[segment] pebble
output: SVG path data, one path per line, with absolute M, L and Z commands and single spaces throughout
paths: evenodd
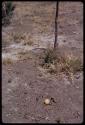
M 11 83 L 12 80 L 10 79 L 9 78 L 8 83 Z
M 76 86 L 77 89 L 79 89 L 79 86 Z
M 12 71 L 12 69 L 8 69 L 8 71 Z
M 44 118 L 47 120 L 49 120 L 49 117 Z
M 76 75 L 75 78 L 78 79 L 80 78 L 80 75 Z

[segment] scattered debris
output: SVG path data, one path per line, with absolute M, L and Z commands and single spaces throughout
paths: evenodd
M 9 78 L 8 83 L 11 83 L 12 80 L 10 79 Z
M 47 120 L 49 120 L 49 117 L 44 118 Z
M 74 113 L 73 114 L 75 118 L 79 118 L 80 116 L 80 115 L 79 111 L 77 111 Z
M 75 78 L 78 79 L 80 78 L 80 75 L 76 75 Z
M 56 121 L 58 124 L 61 123 L 61 119 L 59 118 L 57 118 Z
M 56 103 L 55 99 L 51 97 L 51 101 L 55 103 Z

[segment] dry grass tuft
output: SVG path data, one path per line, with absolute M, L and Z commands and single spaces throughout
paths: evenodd
M 31 53 L 28 53 L 28 51 L 22 52 L 24 51 L 22 51 L 18 53 L 18 58 L 21 60 L 32 59 L 32 57 Z
M 58 50 L 54 51 L 54 49 L 50 48 L 52 49 L 47 49 L 46 53 L 44 54 L 42 66 L 44 67 L 42 68 L 48 69 L 46 70 L 52 74 L 55 73 L 57 74 L 62 72 L 68 74 L 66 75 L 70 74 L 74 74 L 79 71 L 82 71 L 83 70 L 83 66 L 80 59 L 76 57 L 71 54 L 67 55 L 63 53 L 62 53 Z
M 32 36 L 26 33 L 14 33 L 13 36 L 14 42 L 18 43 L 23 42 L 23 45 L 32 45 L 33 44 L 33 40 Z
M 2 64 L 6 65 L 7 64 L 12 64 L 13 62 L 14 61 L 10 58 L 7 58 L 2 60 Z

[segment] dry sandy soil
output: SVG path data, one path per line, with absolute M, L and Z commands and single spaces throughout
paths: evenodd
M 65 75 L 66 74 L 56 75 L 46 74 L 39 64 L 38 55 L 42 54 L 41 50 L 45 49 L 49 46 L 53 46 L 54 38 L 54 29 L 55 7 L 55 2 L 14 2 L 15 6 L 16 5 L 11 22 L 8 26 L 2 28 L 2 62 L 3 60 L 2 69 L 2 121 L 5 123 L 56 123 L 60 121 L 62 123 L 79 123 L 83 122 L 83 72 L 78 72 L 75 74 L 72 82 L 69 81 Z M 80 2 L 60 2 L 59 8 L 58 31 L 58 38 L 59 48 L 63 48 L 62 50 L 67 52 L 71 52 L 75 55 L 79 57 L 83 62 L 83 4 Z M 44 99 L 48 97 L 51 101 L 51 105 L 44 105 Z M 24 38 L 20 38 L 24 35 L 22 34 L 26 34 Z M 32 45 L 29 45 L 31 40 Z

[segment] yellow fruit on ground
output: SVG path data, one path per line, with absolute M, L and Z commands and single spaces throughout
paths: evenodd
M 47 106 L 48 105 L 50 104 L 50 99 L 45 99 L 44 102 Z

